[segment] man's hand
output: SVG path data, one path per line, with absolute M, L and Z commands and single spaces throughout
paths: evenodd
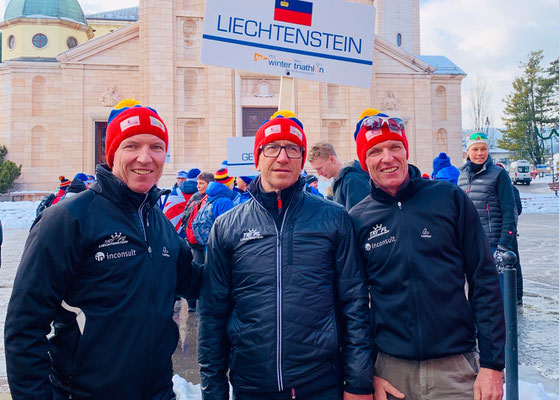
M 373 400 L 373 396 L 372 394 L 362 395 L 352 394 L 344 391 L 344 395 L 343 399 L 346 400 Z
M 374 400 L 387 400 L 387 393 L 399 399 L 404 399 L 405 395 L 398 390 L 393 386 L 386 380 L 382 378 L 375 376 L 373 379 L 373 384 L 375 392 L 374 395 Z
M 503 394 L 503 384 L 501 371 L 498 371 L 486 368 L 480 368 L 480 370 L 474 384 L 474 400 L 502 400 Z

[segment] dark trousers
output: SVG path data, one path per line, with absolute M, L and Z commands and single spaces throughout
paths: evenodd
M 202 249 L 196 248 L 191 248 L 191 250 L 193 257 L 193 262 L 197 265 L 203 265 L 205 261 L 205 252 L 203 247 Z M 188 306 L 189 310 L 193 311 L 196 310 L 197 299 L 187 299 Z
M 282 392 L 269 393 L 253 392 L 239 392 L 234 390 L 233 399 L 236 400 L 289 400 L 293 399 L 302 400 L 343 400 L 343 389 L 340 385 L 318 391 L 319 392 L 311 393 L 302 396 L 298 395 L 296 389 L 294 394 L 291 390 L 285 390 Z

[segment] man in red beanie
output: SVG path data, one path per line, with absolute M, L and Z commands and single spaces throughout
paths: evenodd
M 199 359 L 203 399 L 229 399 L 228 375 L 237 400 L 268 400 L 294 398 L 304 400 L 341 400 L 344 395 L 346 400 L 372 400 L 372 350 L 369 335 L 368 302 L 362 266 L 355 254 L 355 240 L 349 216 L 342 206 L 307 193 L 301 172 L 306 158 L 307 142 L 302 125 L 291 112 L 280 112 L 258 129 L 255 139 L 254 158 L 261 175 L 249 184 L 250 199 L 217 218 L 210 234 L 200 302 Z
M 372 336 L 378 353 L 375 364 L 375 399 L 393 398 L 446 400 L 453 399 L 500 400 L 503 394 L 501 372 L 504 366 L 505 330 L 501 295 L 493 258 L 476 210 L 465 193 L 449 182 L 422 179 L 420 171 L 408 162 L 408 144 L 403 121 L 383 114 L 365 116 L 359 123 L 355 136 L 359 160 L 363 168 L 367 170 L 372 181 L 370 195 L 349 211 L 356 231 L 359 251 L 364 262 L 369 286 L 373 318 Z M 469 291 L 464 293 L 464 277 L 468 284 Z M 475 353 L 477 332 L 479 355 Z
M 168 142 L 167 128 L 155 110 L 128 102 L 111 113 L 107 129 L 106 150 L 108 165 L 97 165 L 97 179 L 90 189 L 43 212 L 32 227 L 16 277 L 7 313 L 5 328 L 5 347 L 8 378 L 13 399 L 135 399 L 168 400 L 175 398 L 172 388 L 172 356 L 178 340 L 178 328 L 172 317 L 175 294 L 196 299 L 201 273 L 192 263 L 192 254 L 157 205 L 161 191 L 155 186 L 162 173 Z M 55 335 L 47 339 L 52 323 Z

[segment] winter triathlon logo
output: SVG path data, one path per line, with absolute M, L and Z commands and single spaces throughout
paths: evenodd
M 126 240 L 126 236 L 124 236 L 120 233 L 114 233 L 116 234 L 112 235 L 110 239 L 106 239 L 104 243 L 100 245 L 99 244 L 99 248 L 103 248 L 105 247 L 123 244 L 125 244 L 129 242 Z
M 378 237 L 389 233 L 390 232 L 386 227 L 381 224 L 377 225 L 376 225 L 372 231 L 370 233 L 368 240 L 371 240 Z
M 246 241 L 258 239 L 264 238 L 263 237 L 260 232 L 255 228 L 251 229 L 247 230 L 249 231 L 243 233 L 243 237 L 240 240 L 241 242 Z

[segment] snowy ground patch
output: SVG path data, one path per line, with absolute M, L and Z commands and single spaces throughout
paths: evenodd
M 0 203 L 0 220 L 2 223 L 3 228 L 30 228 L 34 220 L 37 207 L 40 202 L 23 201 L 17 202 L 4 201 Z
M 522 213 L 533 213 L 546 214 L 559 213 L 559 197 L 557 197 L 550 191 L 551 194 L 527 193 L 521 193 L 522 206 L 523 208 Z

